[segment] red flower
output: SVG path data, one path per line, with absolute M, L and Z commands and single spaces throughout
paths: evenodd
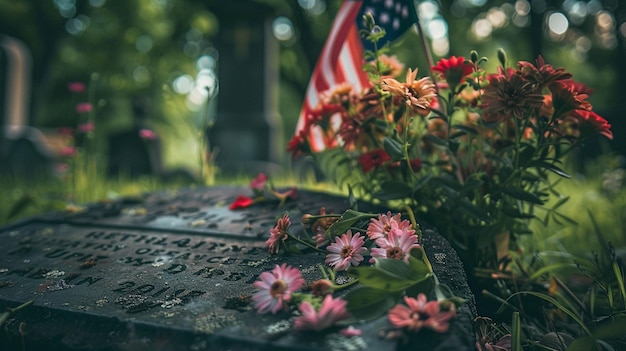
M 432 71 L 440 72 L 451 88 L 452 89 L 460 83 L 464 77 L 470 74 L 474 71 L 474 66 L 470 63 L 465 61 L 465 58 L 462 56 L 458 57 L 452 56 L 448 59 L 443 58 L 436 64 L 438 65 L 432 67 Z
M 518 62 L 519 72 L 522 77 L 527 80 L 540 87 L 540 88 L 545 87 L 557 82 L 569 79 L 573 76 L 562 68 L 555 69 L 552 65 L 546 64 L 542 56 L 538 56 L 536 66 L 529 62 L 523 61 Z
M 292 160 L 300 156 L 312 153 L 307 139 L 308 128 L 303 129 L 288 142 L 287 151 L 292 153 Z
M 587 101 L 588 95 L 579 91 L 580 86 L 570 79 L 566 81 L 562 81 L 555 83 L 550 86 L 550 90 L 552 94 L 552 102 L 554 109 L 558 114 L 558 117 L 571 111 L 576 110 L 591 110 L 591 104 Z
M 229 209 L 232 210 L 246 208 L 252 205 L 253 203 L 253 199 L 249 197 L 242 195 L 239 196 L 238 195 L 234 202 L 229 205 Z
M 501 122 L 513 116 L 520 119 L 526 118 L 532 113 L 536 113 L 542 107 L 544 98 L 538 88 L 529 81 L 524 80 L 520 75 L 515 74 L 515 71 L 509 69 L 505 71 L 500 68 L 498 74 L 488 76 L 489 84 L 485 89 L 482 99 L 483 119 L 487 122 Z
M 359 163 L 361 166 L 364 173 L 367 173 L 373 169 L 382 166 L 386 161 L 390 160 L 390 158 L 386 151 L 382 149 L 378 149 L 362 154 L 359 158 Z
M 574 112 L 574 116 L 578 118 L 581 137 L 585 137 L 595 133 L 597 133 L 606 137 L 609 139 L 613 139 L 613 135 L 610 129 L 611 127 L 607 120 L 606 120 L 593 111 L 579 110 Z

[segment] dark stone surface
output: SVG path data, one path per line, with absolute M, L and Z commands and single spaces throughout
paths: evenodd
M 363 332 L 362 336 L 349 339 L 334 333 L 318 335 L 287 332 L 284 315 L 259 315 L 250 307 L 249 298 L 257 290 L 251 285 L 261 273 L 283 262 L 299 268 L 308 283 L 321 277 L 316 265 L 324 261 L 321 254 L 274 256 L 268 254 L 264 242 L 281 211 L 288 211 L 293 223 L 291 232 L 303 231 L 298 219 L 305 213 L 318 213 L 322 205 L 330 212 L 341 213 L 349 207 L 346 199 L 321 193 L 300 191 L 298 201 L 291 201 L 279 209 L 274 205 L 256 205 L 245 210 L 231 211 L 227 208 L 237 195 L 251 193 L 248 188 L 220 187 L 152 193 L 141 197 L 92 204 L 83 212 L 52 213 L 25 220 L 0 230 L 0 312 L 33 299 L 34 304 L 22 310 L 7 321 L 0 332 L 0 350 L 11 350 L 24 343 L 27 350 L 149 350 L 295 350 L 387 350 L 404 349 L 404 343 L 379 337 L 380 331 L 389 327 L 386 317 L 358 326 Z M 449 244 L 435 230 L 427 229 L 424 233 L 424 245 L 439 280 L 450 287 L 456 295 L 469 300 L 446 334 L 420 332 L 409 342 L 427 350 L 469 350 L 473 344 L 472 321 L 476 314 L 472 295 L 467 284 L 461 263 Z

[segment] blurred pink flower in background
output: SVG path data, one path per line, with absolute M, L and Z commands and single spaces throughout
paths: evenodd
M 91 112 L 93 108 L 92 104 L 87 102 L 82 102 L 84 103 L 78 103 L 76 106 L 76 112 L 81 113 L 87 113 Z
M 149 129 L 140 129 L 139 134 L 140 137 L 144 139 L 151 140 L 153 140 L 157 138 L 157 136 L 155 132 Z
M 70 92 L 75 93 L 81 93 L 85 91 L 86 89 L 86 87 L 84 83 L 80 82 L 71 82 L 67 84 L 67 88 Z
M 93 122 L 86 122 L 88 123 L 84 123 L 78 126 L 78 130 L 81 132 L 85 133 L 92 132 L 94 129 L 95 128 Z
M 266 174 L 264 173 L 259 173 L 256 178 L 255 178 L 250 182 L 250 186 L 252 190 L 257 191 L 263 191 L 268 178 Z
M 73 128 L 69 127 L 60 127 L 56 129 L 58 134 L 63 136 L 70 137 L 72 136 L 74 132 Z
M 326 295 L 318 312 L 309 301 L 305 301 L 299 305 L 299 309 L 302 315 L 294 319 L 294 328 L 301 330 L 309 330 L 320 331 L 332 326 L 337 322 L 345 319 L 349 317 L 349 314 L 346 308 L 348 302 L 340 298 L 333 298 L 332 295 Z
M 59 155 L 62 157 L 70 157 L 76 155 L 77 151 L 75 147 L 67 146 L 68 147 L 64 147 L 59 150 Z

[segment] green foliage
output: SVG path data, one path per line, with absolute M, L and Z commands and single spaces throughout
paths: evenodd
M 400 298 L 409 292 L 408 295 L 415 296 L 419 293 L 428 293 L 434 288 L 434 283 L 432 269 L 422 248 L 412 249 L 408 264 L 402 260 L 388 259 L 377 259 L 373 266 L 351 267 L 347 273 L 359 280 L 361 286 L 348 292 L 345 297 L 348 302 L 348 309 L 356 320 L 366 320 L 378 318 L 399 301 Z

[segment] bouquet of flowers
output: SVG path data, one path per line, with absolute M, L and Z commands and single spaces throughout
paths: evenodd
M 363 91 L 357 91 L 348 83 L 321 94 L 318 107 L 306 117 L 305 126 L 287 145 L 293 157 L 312 156 L 323 172 L 340 185 L 348 185 L 356 196 L 375 203 L 412 212 L 434 225 L 452 242 L 466 265 L 495 268 L 513 243 L 517 234 L 529 233 L 528 222 L 542 213 L 558 220 L 569 220 L 556 210 L 568 199 L 553 189 L 558 179 L 571 177 L 562 169 L 563 159 L 587 137 L 598 134 L 612 139 L 609 123 L 595 112 L 587 99 L 592 90 L 573 80 L 571 74 L 562 68 L 555 68 L 538 56 L 536 63 L 521 61 L 511 67 L 504 51 L 498 51 L 499 66 L 496 72 L 485 71 L 482 67 L 487 59 L 472 51 L 468 59 L 454 56 L 441 59 L 431 70 L 434 76 L 418 78 L 418 69 L 407 69 L 402 82 L 403 66 L 395 57 L 386 55 L 387 47 L 366 52 L 365 66 L 371 85 Z M 375 44 L 386 34 L 370 20 L 366 38 Z M 547 202 L 553 196 L 559 199 L 548 207 Z M 322 148 L 313 148 L 321 142 Z

